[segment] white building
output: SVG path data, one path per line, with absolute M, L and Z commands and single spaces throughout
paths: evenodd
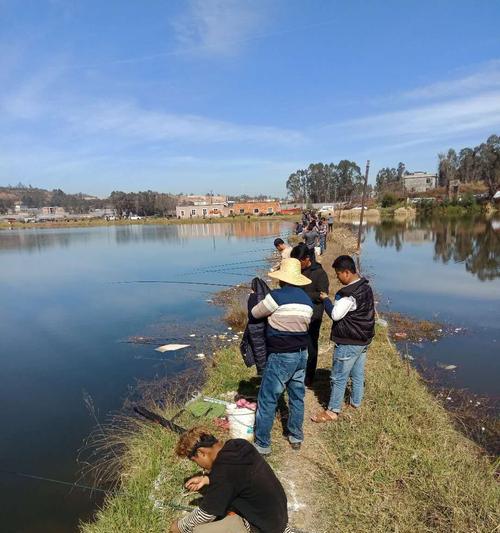
M 409 193 L 416 193 L 425 192 L 428 190 L 436 188 L 437 184 L 437 175 L 424 172 L 414 172 L 414 173 L 403 176 L 404 190 Z
M 216 203 L 210 204 L 206 203 L 201 205 L 194 205 L 176 206 L 176 217 L 181 219 L 198 218 L 215 218 L 222 217 L 224 213 L 225 205 L 224 203 Z

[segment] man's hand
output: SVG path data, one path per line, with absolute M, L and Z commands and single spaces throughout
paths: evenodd
M 181 533 L 179 528 L 177 524 L 177 521 L 174 521 L 171 525 L 169 531 L 169 533 Z
M 210 480 L 208 476 L 204 475 L 202 476 L 196 476 L 188 480 L 185 484 L 185 488 L 192 492 L 198 491 L 204 486 L 208 485 Z
M 329 296 L 328 294 L 324 292 L 320 292 L 319 298 L 323 301 L 324 300 L 330 297 Z

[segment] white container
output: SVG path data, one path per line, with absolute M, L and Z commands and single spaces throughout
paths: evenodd
M 228 419 L 231 438 L 239 438 L 244 439 L 252 443 L 254 439 L 255 411 L 247 408 L 239 408 L 233 403 L 227 405 L 226 410 L 226 415 Z

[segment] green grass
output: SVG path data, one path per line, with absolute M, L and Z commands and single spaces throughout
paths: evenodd
M 485 457 L 475 445 L 456 430 L 449 415 L 428 390 L 415 370 L 403 362 L 393 346 L 387 341 L 384 330 L 379 330 L 368 354 L 366 397 L 362 408 L 340 422 L 326 426 L 322 435 L 325 451 L 324 463 L 330 476 L 321 493 L 323 497 L 322 507 L 337 531 L 376 532 L 431 532 L 454 533 L 493 532 L 500 522 L 500 488 L 494 477 L 495 465 Z
M 121 450 L 119 460 L 114 462 L 113 467 L 118 477 L 118 489 L 106 499 L 103 508 L 97 512 L 96 519 L 93 523 L 81 524 L 81 533 L 163 533 L 174 518 L 179 516 L 179 511 L 168 505 L 187 504 L 190 499 L 180 499 L 184 479 L 196 471 L 195 465 L 188 461 L 179 459 L 172 453 L 178 436 L 160 427 L 147 422 L 119 419 L 109 430 L 105 439 L 100 438 L 97 447 L 106 458 L 112 455 L 109 451 L 110 447 Z M 254 370 L 245 368 L 236 345 L 219 350 L 212 361 L 207 362 L 207 378 L 203 391 L 204 395 L 217 396 L 228 391 L 237 391 L 241 384 L 242 390 L 248 390 L 253 387 L 250 380 L 255 374 Z M 197 419 L 186 412 L 176 420 L 180 425 L 191 426 L 200 424 L 211 427 L 211 420 Z M 165 410 L 156 409 L 169 419 L 180 407 L 173 406 Z M 154 507 L 154 498 L 165 503 L 162 510 Z M 154 490 L 155 481 L 159 487 Z M 160 475 L 161 483 L 157 481 Z
M 483 455 L 477 447 L 456 430 L 449 415 L 430 393 L 417 373 L 402 360 L 385 336 L 385 330 L 378 330 L 368 356 L 366 397 L 362 409 L 344 418 L 341 422 L 323 426 L 317 444 L 324 453 L 317 459 L 321 466 L 321 477 L 311 480 L 317 503 L 317 510 L 336 531 L 361 533 L 386 532 L 412 533 L 417 532 L 460 533 L 493 532 L 499 521 L 500 490 L 494 476 L 495 465 Z M 94 523 L 81 525 L 82 533 L 162 533 L 179 512 L 166 506 L 163 510 L 154 509 L 150 497 L 155 481 L 161 473 L 165 476 L 154 497 L 167 502 L 178 502 L 184 478 L 194 471 L 191 463 L 174 458 L 172 450 L 176 439 L 174 435 L 159 427 L 137 422 L 126 430 L 115 432 L 111 437 L 125 449 L 120 462 L 120 487 L 114 496 L 108 498 Z M 230 391 L 245 390 L 251 393 L 255 388 L 254 369 L 245 369 L 236 345 L 220 350 L 208 365 L 204 394 L 215 396 Z M 199 423 L 188 414 L 178 420 L 187 426 Z M 280 457 L 289 458 L 289 454 L 278 454 L 271 463 L 279 468 Z M 325 354 L 319 366 L 327 367 L 329 354 Z M 168 409 L 165 414 L 170 416 L 174 410 Z

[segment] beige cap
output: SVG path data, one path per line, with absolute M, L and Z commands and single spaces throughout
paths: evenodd
M 299 260 L 294 258 L 286 258 L 281 261 L 281 264 L 279 269 L 267 275 L 272 278 L 297 286 L 302 286 L 310 284 L 312 280 L 301 274 L 301 265 Z

